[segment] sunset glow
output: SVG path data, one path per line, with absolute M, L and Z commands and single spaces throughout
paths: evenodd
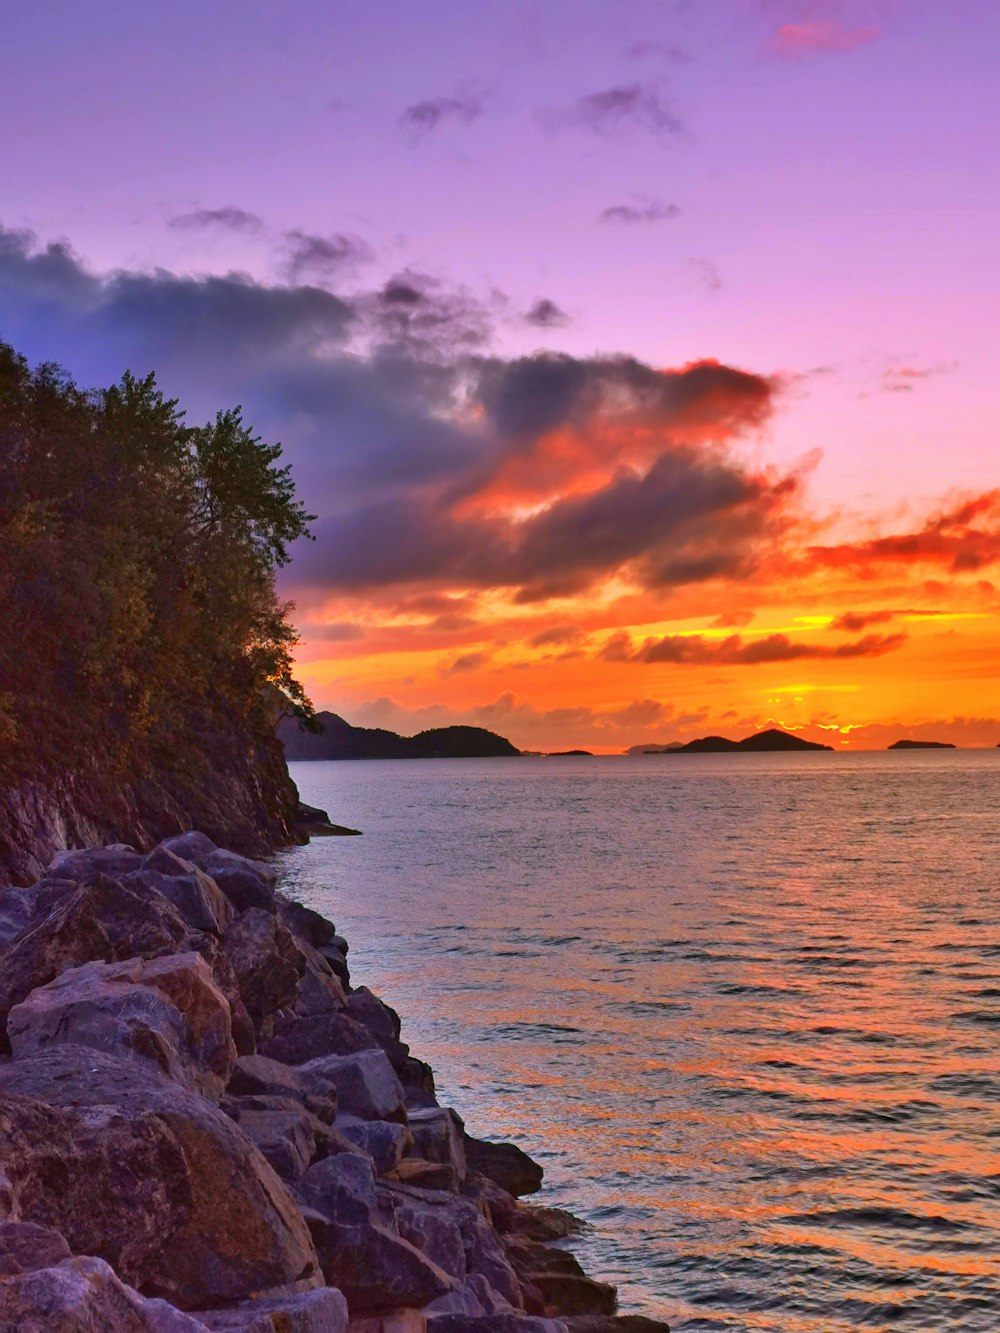
M 317 707 L 405 733 L 457 721 L 490 727 L 528 750 L 581 746 L 600 752 L 776 726 L 842 748 L 880 748 L 903 736 L 989 747 L 998 743 L 1000 499 L 995 362 L 997 175 L 990 167 L 999 116 L 994 63 L 1000 15 L 993 5 L 906 0 L 708 0 L 703 4 L 575 5 L 470 8 L 441 0 L 415 9 L 393 6 L 319 8 L 292 31 L 274 7 L 178 4 L 137 28 L 123 6 L 50 5 L 66 46 L 40 52 L 28 12 L 9 15 L 1 99 L 22 127 L 3 146 L 6 212 L 0 237 L 1 333 L 34 360 L 57 359 L 84 385 L 150 370 L 199 417 L 235 401 L 264 438 L 282 440 L 317 538 L 298 545 L 281 590 L 297 604 L 299 672 Z M 113 107 L 95 92 L 122 70 Z

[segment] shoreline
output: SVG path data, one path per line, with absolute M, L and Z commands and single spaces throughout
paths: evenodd
M 122 845 L 59 853 L 36 885 L 0 890 L 0 1028 L 0 1176 L 7 1207 L 0 1228 L 0 1329 L 22 1327 L 47 1310 L 42 1327 L 194 1333 L 197 1329 L 241 1329 L 249 1333 L 588 1333 L 666 1330 L 662 1321 L 617 1314 L 615 1288 L 589 1278 L 563 1243 L 584 1225 L 562 1210 L 522 1202 L 542 1184 L 542 1168 L 516 1146 L 477 1138 L 435 1095 L 433 1069 L 410 1052 L 396 1012 L 349 974 L 348 945 L 331 921 L 283 894 L 273 864 L 238 856 L 193 831 L 166 839 L 145 855 Z

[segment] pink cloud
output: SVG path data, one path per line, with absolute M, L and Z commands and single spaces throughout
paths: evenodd
M 797 57 L 813 53 L 835 54 L 849 52 L 869 43 L 881 35 L 881 30 L 878 26 L 850 27 L 834 19 L 817 19 L 795 23 L 786 23 L 779 28 L 774 40 L 774 48 L 779 54 L 790 57 Z

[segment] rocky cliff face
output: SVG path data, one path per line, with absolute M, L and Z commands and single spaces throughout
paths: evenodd
M 26 781 L 0 789 L 0 883 L 26 884 L 39 877 L 58 850 L 123 841 L 146 851 L 161 838 L 197 826 L 218 842 L 252 857 L 264 856 L 279 847 L 302 839 L 296 830 L 297 790 L 288 773 L 281 744 L 275 737 L 254 736 L 235 727 L 228 733 L 195 736 L 186 750 L 179 746 L 186 767 L 158 766 L 155 775 L 124 781 L 107 774 L 97 754 L 83 771 L 70 776 Z
M 145 854 L 121 844 L 58 855 L 38 883 L 0 892 L 0 1186 L 0 1329 L 122 1333 L 197 1333 L 206 1329 L 271 1333 L 665 1333 L 666 1324 L 615 1313 L 615 1288 L 588 1278 L 570 1252 L 549 1245 L 580 1228 L 569 1214 L 519 1201 L 542 1185 L 542 1169 L 515 1146 L 474 1139 L 454 1111 L 437 1103 L 432 1070 L 403 1043 L 398 1015 L 350 975 L 347 944 L 331 922 L 276 890 L 273 866 L 223 850 L 201 833 L 169 837 Z M 50 836 L 83 827 L 53 823 Z

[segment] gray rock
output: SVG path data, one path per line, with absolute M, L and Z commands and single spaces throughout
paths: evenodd
M 291 1109 L 240 1109 L 237 1117 L 240 1128 L 251 1140 L 280 1177 L 285 1180 L 295 1180 L 304 1173 L 317 1152 L 317 1121 L 302 1106 Z
M 376 1049 L 343 1056 L 330 1055 L 311 1060 L 300 1066 L 299 1073 L 312 1089 L 332 1087 L 336 1089 L 339 1110 L 343 1113 L 370 1120 L 392 1120 L 406 1122 L 407 1116 L 402 1085 L 383 1051 Z
M 339 1132 L 373 1160 L 377 1174 L 384 1175 L 395 1170 L 404 1154 L 411 1145 L 412 1139 L 408 1126 L 396 1121 L 362 1120 L 352 1116 L 342 1115 L 337 1118 L 336 1127 Z
M 270 1094 L 291 1098 L 304 1106 L 326 1124 L 332 1122 L 336 1113 L 336 1090 L 334 1084 L 327 1084 L 320 1090 L 300 1074 L 299 1070 L 263 1055 L 259 1054 L 237 1058 L 227 1090 L 233 1095 Z
M 275 893 L 278 912 L 284 924 L 297 936 L 317 949 L 329 943 L 337 933 L 335 925 L 320 914 L 299 902 L 280 893 Z
M 125 1283 L 158 1293 L 183 1309 L 213 1308 L 317 1276 L 317 1258 L 300 1211 L 277 1175 L 235 1123 L 203 1098 L 160 1076 L 142 1074 L 138 1066 L 80 1046 L 62 1045 L 32 1059 L 0 1065 L 0 1160 L 6 1180 L 8 1220 L 34 1222 L 62 1233 L 74 1253 L 94 1254 L 112 1264 Z
M 521 1196 L 535 1192 L 542 1186 L 543 1168 L 514 1143 L 499 1143 L 477 1139 L 467 1134 L 464 1139 L 465 1155 L 469 1169 L 488 1178 L 512 1195 Z
M 214 881 L 229 900 L 237 912 L 242 912 L 251 908 L 257 908 L 274 916 L 276 912 L 273 892 L 264 880 L 253 871 L 238 865 L 219 865 L 212 868 L 211 875 Z
M 200 866 L 218 848 L 204 833 L 192 830 L 163 839 L 159 845 L 184 860 Z
M 119 963 L 92 962 L 62 972 L 55 980 L 31 992 L 25 1001 L 10 1010 L 7 1032 L 15 1059 L 26 1059 L 53 1045 L 73 1043 L 144 1063 L 150 1062 L 161 1072 L 206 1095 L 218 1096 L 228 1081 L 237 1054 L 231 1036 L 230 1008 L 200 953 L 187 953 L 148 960 L 134 959 Z
M 326 1286 L 311 1291 L 245 1302 L 225 1310 L 199 1311 L 197 1317 L 205 1328 L 228 1333 L 286 1333 L 344 1333 L 348 1326 L 348 1309 L 342 1293 L 332 1287 Z
M 192 864 L 187 865 L 164 848 L 159 847 L 139 869 L 122 878 L 124 882 L 140 888 L 157 891 L 170 901 L 184 920 L 194 929 L 220 935 L 235 915 L 235 909 L 211 878 Z M 181 868 L 168 875 L 148 863 L 152 857 L 164 865 L 168 859 Z
M 0 1279 L 56 1265 L 72 1255 L 64 1237 L 53 1229 L 28 1222 L 6 1222 L 0 1225 Z
M 204 1325 L 161 1300 L 148 1300 L 122 1282 L 106 1262 L 97 1257 L 77 1257 L 0 1280 L 0 1328 L 9 1333 L 203 1333 Z
M 237 979 L 241 996 L 259 1037 L 270 1035 L 276 1013 L 294 1000 L 304 960 L 290 932 L 272 915 L 252 906 L 238 915 L 227 927 L 222 939 L 222 949 Z
M 210 874 L 215 875 L 216 871 L 241 870 L 253 874 L 273 890 L 277 880 L 277 871 L 272 865 L 265 861 L 251 859 L 228 850 L 217 848 L 206 857 L 203 864 L 196 858 L 192 858 Z
M 57 852 L 47 867 L 47 874 L 81 883 L 91 882 L 102 874 L 117 877 L 139 868 L 142 858 L 136 849 L 120 845 Z
M 452 1108 L 434 1107 L 410 1109 L 408 1115 L 413 1137 L 413 1155 L 427 1161 L 451 1166 L 454 1170 L 456 1179 L 459 1184 L 464 1181 L 467 1171 L 464 1142 L 464 1122 Z
M 290 1011 L 275 1017 L 273 1035 L 260 1042 L 260 1051 L 287 1064 L 301 1065 L 325 1056 L 345 1056 L 364 1051 L 381 1051 L 368 1029 L 357 1023 L 342 1011 L 329 1011 L 303 1016 Z

